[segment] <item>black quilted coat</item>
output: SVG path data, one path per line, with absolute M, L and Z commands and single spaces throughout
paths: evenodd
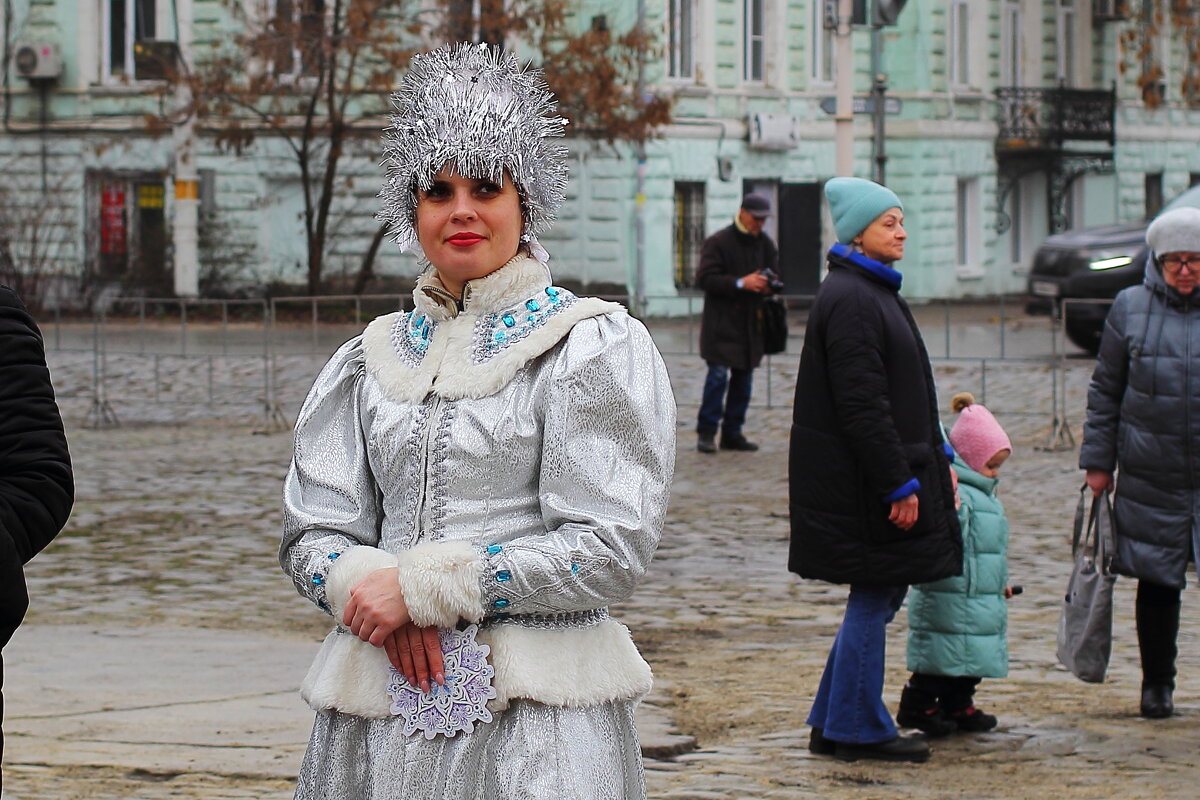
M 829 255 L 829 270 L 811 309 L 801 357 L 794 406 L 789 467 L 791 534 L 789 569 L 802 576 L 838 583 L 889 586 L 929 582 L 962 573 L 962 542 L 939 421 L 932 372 L 924 344 L 906 303 L 898 296 L 899 274 L 838 244 Z M 902 531 L 888 520 L 889 496 L 915 479 L 919 482 L 919 517 L 912 530 Z

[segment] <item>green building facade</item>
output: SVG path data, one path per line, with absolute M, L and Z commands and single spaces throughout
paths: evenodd
M 886 181 L 904 201 L 909 240 L 904 293 L 914 298 L 952 298 L 1020 292 L 1033 251 L 1053 229 L 1140 219 L 1200 178 L 1200 98 L 1182 96 L 1189 52 L 1182 35 L 1167 25 L 1155 35 L 1151 61 L 1135 63 L 1121 36 L 1145 23 L 1118 17 L 1117 4 L 1103 0 L 908 0 L 894 27 L 853 29 L 855 97 L 871 94 L 873 37 L 887 88 L 884 146 Z M 820 188 L 835 172 L 835 31 L 828 26 L 838 3 L 819 0 L 645 0 L 645 23 L 661 40 L 646 66 L 647 91 L 674 97 L 674 120 L 645 146 L 645 161 L 630 144 L 605 145 L 571 137 L 572 181 L 558 224 L 545 241 L 558 279 L 596 291 L 645 294 L 651 311 L 679 314 L 693 304 L 690 282 L 703 238 L 728 224 L 747 190 L 771 195 L 777 211 L 767 229 L 780 243 L 782 272 L 790 294 L 814 292 L 832 235 Z M 171 86 L 156 77 L 160 61 L 180 48 L 186 61 L 237 23 L 225 0 L 5 0 L 5 125 L 0 134 L 0 238 L 19 265 L 40 271 L 46 293 L 170 293 L 174 256 L 177 155 L 183 128 Z M 305 244 L 300 176 L 284 143 L 262 135 L 240 153 L 220 149 L 200 119 L 196 132 L 201 290 L 304 283 Z M 386 120 L 381 115 L 364 121 L 345 164 L 346 181 L 337 195 L 326 275 L 335 286 L 348 286 L 377 228 L 378 134 Z M 638 23 L 634 0 L 578 0 L 577 22 L 625 29 Z M 873 116 L 857 113 L 854 125 L 854 174 L 871 178 L 876 167 Z M 376 271 L 399 286 L 417 272 L 416 261 L 384 243 Z M 320 0 L 244 0 L 243 11 L 267 16 Z M 1158 66 L 1162 76 L 1144 89 L 1137 77 Z M 1160 93 L 1159 107 L 1146 103 L 1146 91 Z

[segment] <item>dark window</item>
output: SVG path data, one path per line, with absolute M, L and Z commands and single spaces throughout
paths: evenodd
M 674 268 L 676 288 L 688 288 L 692 286 L 695 272 L 699 262 L 701 248 L 705 237 L 705 184 L 701 182 L 676 182 L 674 193 Z
M 1158 214 L 1164 204 L 1163 195 L 1163 173 L 1147 173 L 1144 178 L 1145 204 L 1145 214 L 1148 219 Z

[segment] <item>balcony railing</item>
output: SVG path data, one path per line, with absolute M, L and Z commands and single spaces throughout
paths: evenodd
M 1046 88 L 1003 87 L 996 90 L 999 107 L 997 149 L 1010 151 L 1061 150 L 1067 141 L 1106 141 L 1112 146 L 1115 142 L 1115 90 L 1086 90 L 1060 87 Z

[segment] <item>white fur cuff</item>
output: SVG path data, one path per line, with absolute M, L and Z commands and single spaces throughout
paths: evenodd
M 420 626 L 455 627 L 461 619 L 470 622 L 480 622 L 484 613 L 481 580 L 484 562 L 474 545 L 460 541 L 446 542 L 426 542 L 399 554 L 399 581 L 412 621 Z
M 396 556 L 378 548 L 369 546 L 355 546 L 341 554 L 333 563 L 328 573 L 326 589 L 327 600 L 333 611 L 334 619 L 339 622 L 349 598 L 350 591 L 373 571 L 397 566 Z

